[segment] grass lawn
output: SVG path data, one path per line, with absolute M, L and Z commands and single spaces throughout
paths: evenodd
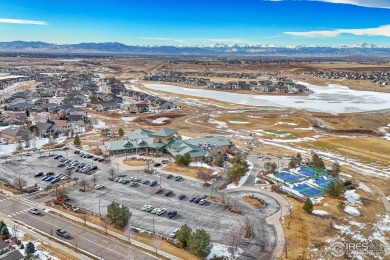
M 140 161 L 128 159 L 124 159 L 123 162 L 125 164 L 129 166 L 145 166 L 146 164 L 146 162 L 145 161 L 141 161 L 140 159 Z
M 19 195 L 23 193 L 17 189 L 7 186 L 6 186 L 2 183 L 0 183 L 0 191 L 3 190 L 5 190 L 11 192 L 15 195 Z
M 243 122 L 249 122 L 249 119 L 244 117 L 228 117 L 228 119 L 227 117 L 228 121 L 232 121 Z
M 299 135 L 295 133 L 281 130 L 265 130 L 265 132 L 270 134 L 276 137 L 276 138 L 285 139 L 295 139 L 299 137 Z
M 251 205 L 255 207 L 256 208 L 260 208 L 264 207 L 264 203 L 260 200 L 255 198 L 245 197 L 243 197 L 242 200 Z
M 166 171 L 170 171 L 168 172 L 177 173 L 186 176 L 197 178 L 197 173 L 199 169 L 203 169 L 211 174 L 212 172 L 212 170 L 207 168 L 201 167 L 196 167 L 182 166 L 178 165 L 175 163 L 171 163 L 162 168 Z

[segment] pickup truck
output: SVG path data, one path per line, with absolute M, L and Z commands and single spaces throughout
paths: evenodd
M 57 229 L 56 231 L 57 235 L 62 237 L 65 238 L 69 238 L 70 236 L 70 234 L 66 231 L 62 229 Z

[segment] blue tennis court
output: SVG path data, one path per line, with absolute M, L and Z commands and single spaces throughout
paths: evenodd
M 296 190 L 302 194 L 302 195 L 310 197 L 314 197 L 320 195 L 324 193 L 323 190 L 310 186 L 306 184 L 299 184 L 295 186 L 294 185 L 293 189 Z
M 315 184 L 317 184 L 320 188 L 325 189 L 326 189 L 330 182 L 335 181 L 333 178 L 327 178 L 321 177 L 323 178 L 318 178 L 314 180 Z
M 306 176 L 310 177 L 314 177 L 318 176 L 318 173 L 308 168 L 302 168 L 299 170 L 299 174 L 300 173 Z
M 298 181 L 300 181 L 304 179 L 304 177 L 289 173 L 290 172 L 280 172 L 275 174 L 274 175 L 274 176 L 288 183 L 294 183 Z

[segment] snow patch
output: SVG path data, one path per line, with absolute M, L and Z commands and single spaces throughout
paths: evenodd
M 230 251 L 230 247 L 222 244 L 217 243 L 213 243 L 213 247 L 211 249 L 209 254 L 206 259 L 210 259 L 214 257 L 215 256 L 225 256 L 229 258 L 233 256 L 232 255 Z M 235 252 L 234 258 L 231 259 L 238 259 L 239 257 L 242 253 L 243 252 L 241 248 L 238 248 L 237 252 Z
M 297 126 L 297 124 L 296 123 L 282 122 L 278 122 L 273 125 L 284 125 Z
M 236 121 L 227 121 L 231 124 L 249 124 L 250 122 Z
M 152 123 L 157 124 L 161 124 L 165 123 L 166 120 L 169 120 L 169 118 L 165 117 L 160 117 L 162 118 L 158 118 L 152 121 Z
M 356 195 L 355 190 L 347 190 L 344 194 L 344 195 L 347 200 L 349 204 L 353 205 L 358 204 L 362 204 L 361 200 L 360 202 L 360 198 L 359 194 L 357 194 Z
M 360 215 L 360 211 L 355 207 L 347 205 L 344 210 L 347 213 L 353 216 L 358 216 Z
M 326 216 L 330 214 L 326 211 L 324 210 L 313 210 L 312 213 L 316 215 L 322 216 Z
M 372 193 L 372 190 L 367 186 L 363 183 L 359 183 L 359 184 L 358 188 L 368 193 Z

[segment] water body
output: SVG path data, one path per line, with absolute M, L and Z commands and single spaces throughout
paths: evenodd
M 388 109 L 390 109 L 390 93 L 384 93 L 369 91 L 361 91 L 353 90 L 347 87 L 333 84 L 326 87 L 321 87 L 301 82 L 297 82 L 307 87 L 314 92 L 307 96 L 284 96 L 258 95 L 242 94 L 203 89 L 194 89 L 162 84 L 143 84 L 146 88 L 180 94 L 188 95 L 196 97 L 209 98 L 221 101 L 245 105 L 259 106 L 282 107 L 302 109 L 313 111 L 325 112 L 334 114 L 341 113 L 361 112 Z

